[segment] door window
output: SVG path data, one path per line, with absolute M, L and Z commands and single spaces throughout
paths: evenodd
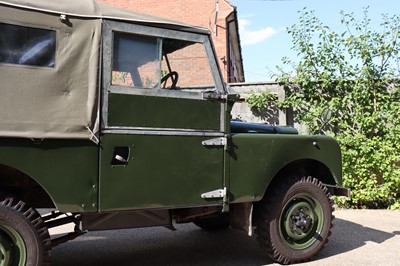
M 119 86 L 127 86 L 144 89 L 164 89 L 185 90 L 200 88 L 215 87 L 214 82 L 206 53 L 203 44 L 190 41 L 179 40 L 170 38 L 151 37 L 125 33 L 114 32 L 112 75 L 111 84 Z

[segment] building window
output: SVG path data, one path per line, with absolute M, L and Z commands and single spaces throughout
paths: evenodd
M 23 65 L 42 67 L 55 67 L 56 31 L 44 29 L 0 23 L 0 63 Z

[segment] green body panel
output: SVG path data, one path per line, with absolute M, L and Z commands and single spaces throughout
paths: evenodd
M 222 198 L 209 200 L 201 198 L 202 193 L 223 188 L 223 172 L 224 152 L 223 148 L 215 148 L 211 149 L 203 146 L 201 142 L 211 137 L 181 136 L 128 135 L 116 134 L 108 134 L 101 137 L 102 147 L 101 151 L 100 194 L 100 211 L 123 210 L 135 208 L 169 208 L 187 206 L 218 204 L 222 202 Z M 115 147 L 129 147 L 129 159 L 127 165 L 112 166 L 111 162 L 113 157 Z
M 209 101 L 194 99 L 159 97 L 149 96 L 129 95 L 113 93 L 109 94 L 108 119 L 109 126 L 138 127 L 168 128 L 187 129 L 220 130 L 220 113 L 221 107 L 220 105 Z
M 300 160 L 307 159 L 318 161 L 327 166 L 330 170 L 337 183 L 341 183 L 341 154 L 340 149 L 336 141 L 332 137 L 324 136 L 290 135 L 268 134 L 237 134 L 232 136 L 232 147 L 229 152 L 230 156 L 230 199 L 232 203 L 240 202 L 255 201 L 260 200 L 263 196 L 270 182 L 280 170 L 290 163 Z
M 98 162 L 98 146 L 89 141 L 73 140 L 46 140 L 36 142 L 28 139 L 14 139 L 2 138 L 0 141 L 0 164 L 14 168 L 28 175 L 41 185 L 50 196 L 58 209 L 63 212 L 74 212 L 93 211 L 97 210 Z

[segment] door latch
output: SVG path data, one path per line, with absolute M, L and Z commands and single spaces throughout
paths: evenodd
M 114 149 L 113 156 L 111 161 L 111 165 L 114 166 L 123 166 L 128 164 L 130 154 L 130 150 L 129 147 L 115 147 Z

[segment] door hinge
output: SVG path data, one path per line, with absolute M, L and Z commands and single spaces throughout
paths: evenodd
M 207 92 L 203 92 L 203 99 L 209 100 L 212 101 L 219 101 L 226 102 L 228 98 L 226 94 L 217 93 L 213 92 L 214 93 Z
M 202 140 L 202 145 L 205 146 L 225 146 L 227 143 L 227 138 L 225 137 L 220 137 L 211 139 L 203 141 Z
M 225 198 L 227 193 L 227 191 L 226 187 L 222 189 L 219 189 L 208 192 L 201 194 L 201 197 L 204 199 L 221 198 Z

